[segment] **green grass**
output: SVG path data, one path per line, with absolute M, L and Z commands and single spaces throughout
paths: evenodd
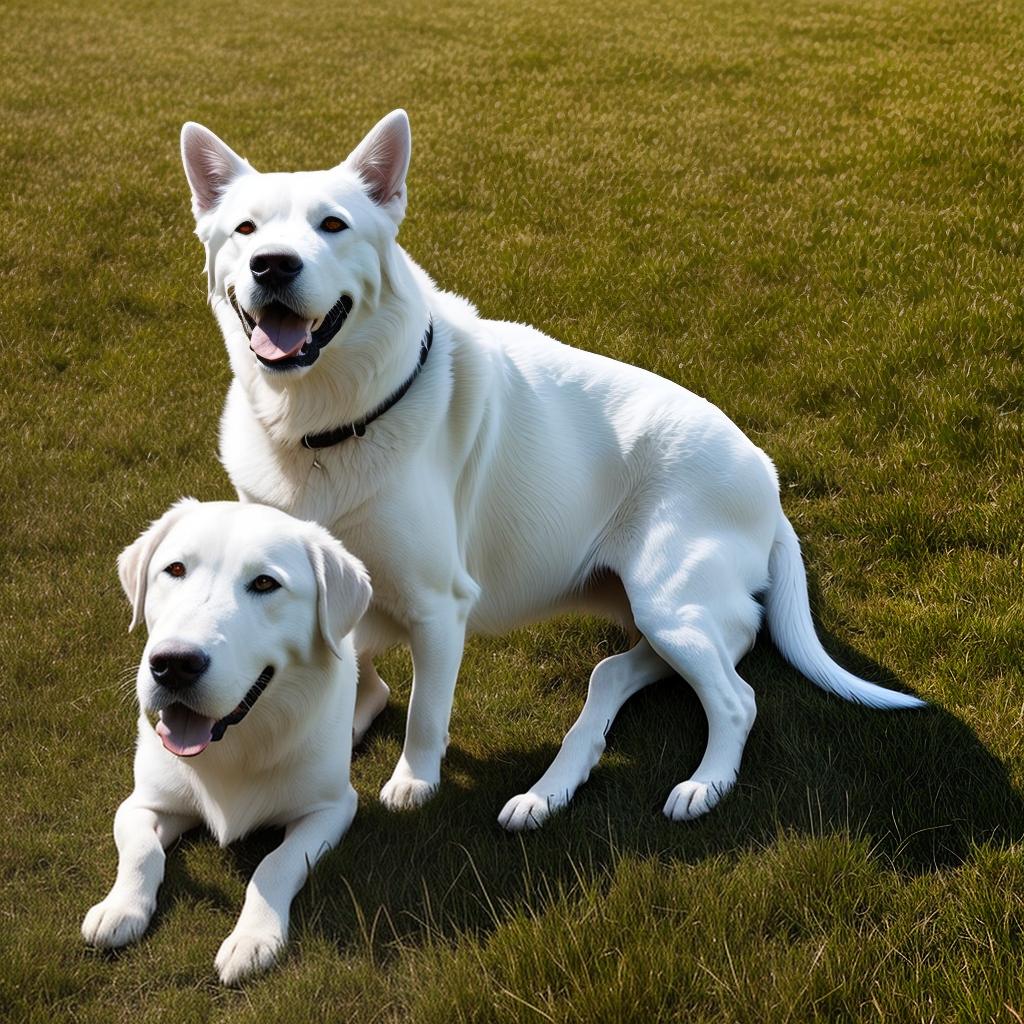
M 5 797 L 0 862 L 0 1016 L 9 1021 L 751 1021 L 1020 1021 L 1024 1012 L 1024 749 L 1022 557 L 1024 362 L 1024 8 L 1017 4 L 829 0 L 551 3 L 310 2 L 303 13 L 206 4 L 10 2 L 5 9 L 0 100 L 0 429 L 0 769 Z M 363 806 L 350 833 L 296 901 L 291 952 L 279 970 L 234 992 L 217 985 L 211 960 L 240 906 L 246 877 L 276 837 L 260 834 L 223 852 L 200 833 L 173 849 L 155 927 L 139 946 L 107 958 L 81 947 L 78 922 L 113 880 L 112 811 L 129 788 L 134 715 L 124 679 L 142 650 L 114 576 L 114 555 L 178 495 L 232 496 L 216 457 L 216 424 L 229 373 L 205 294 L 176 138 L 184 119 L 205 122 L 263 169 L 318 167 L 341 159 L 378 117 L 398 104 L 410 109 L 415 146 L 403 243 L 442 285 L 469 296 L 487 316 L 529 321 L 566 341 L 652 368 L 718 403 L 778 462 L 787 509 L 806 545 L 817 617 L 837 657 L 872 679 L 909 686 L 933 703 L 925 713 L 888 715 L 840 704 L 796 676 L 765 641 L 741 664 L 761 707 L 735 793 L 703 821 L 671 826 L 658 813 L 666 795 L 698 762 L 706 728 L 692 693 L 666 682 L 625 708 L 602 764 L 568 810 L 534 836 L 505 836 L 494 821 L 503 801 L 539 776 L 581 704 L 590 667 L 623 641 L 599 622 L 565 620 L 469 646 L 456 703 L 443 794 L 417 814 L 390 816 L 375 799 L 399 751 L 410 668 L 400 652 L 384 664 L 397 698 L 352 765 Z

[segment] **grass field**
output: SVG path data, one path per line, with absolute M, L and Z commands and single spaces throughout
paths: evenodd
M 0 1019 L 13 1022 L 260 1021 L 1024 1021 L 1024 677 L 1022 410 L 1024 406 L 1024 6 L 935 0 L 745 0 L 435 3 L 310 0 L 303 11 L 206 5 L 11 0 L 5 7 L 0 98 L 0 402 L 0 778 L 5 796 L 0 854 Z M 564 620 L 469 646 L 457 696 L 443 793 L 420 812 L 391 816 L 375 799 L 399 752 L 410 665 L 399 651 L 383 665 L 396 697 L 352 765 L 362 807 L 352 830 L 296 901 L 291 952 L 277 971 L 236 991 L 218 986 L 211 961 L 239 908 L 247 875 L 277 837 L 260 834 L 225 851 L 196 833 L 172 850 L 157 920 L 142 944 L 111 957 L 82 948 L 78 922 L 113 880 L 112 812 L 130 786 L 131 674 L 141 649 L 113 571 L 115 554 L 178 495 L 233 496 L 216 456 L 216 427 L 229 370 L 211 315 L 176 145 L 182 121 L 203 121 L 263 169 L 318 167 L 341 159 L 383 112 L 408 108 L 415 138 L 404 246 L 446 287 L 469 296 L 486 316 L 529 321 L 563 340 L 653 369 L 714 400 L 777 461 L 787 510 L 804 541 L 818 621 L 838 659 L 873 680 L 909 687 L 932 702 L 928 711 L 888 715 L 846 705 L 815 690 L 762 641 L 740 666 L 760 704 L 737 790 L 706 819 L 680 827 L 660 817 L 663 798 L 698 762 L 706 730 L 697 699 L 678 682 L 648 689 L 622 712 L 603 762 L 571 807 L 537 834 L 509 837 L 496 826 L 497 810 L 541 773 L 582 703 L 590 667 L 624 641 L 601 622 Z

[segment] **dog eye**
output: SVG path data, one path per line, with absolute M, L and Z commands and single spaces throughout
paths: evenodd
M 261 574 L 252 580 L 249 584 L 247 589 L 251 592 L 256 593 L 268 593 L 278 589 L 282 586 L 278 581 L 269 575 Z
M 244 235 L 251 235 L 256 229 L 256 225 L 250 220 L 246 220 L 241 223 L 235 228 L 235 232 Z
M 335 216 L 327 216 L 320 224 L 320 229 L 326 232 L 335 233 L 345 230 L 348 226 L 343 220 Z
M 186 574 L 186 568 L 184 564 L 178 561 L 169 564 L 163 571 L 174 578 L 183 578 Z

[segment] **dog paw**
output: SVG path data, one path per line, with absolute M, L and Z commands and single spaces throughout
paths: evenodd
M 135 942 L 144 934 L 152 916 L 152 908 L 139 906 L 136 902 L 109 896 L 88 911 L 81 926 L 82 937 L 88 945 L 99 948 L 113 949 Z
M 384 786 L 379 794 L 382 802 L 388 809 L 393 811 L 417 808 L 429 800 L 437 788 L 437 784 L 406 776 L 391 778 Z
M 671 791 L 663 810 L 666 817 L 678 821 L 695 819 L 713 808 L 731 787 L 731 783 L 721 782 L 716 783 L 712 782 L 706 783 L 695 780 L 688 780 L 679 784 Z
M 564 802 L 558 801 L 553 797 L 546 797 L 530 792 L 512 797 L 505 805 L 498 817 L 499 825 L 510 831 L 534 830 L 540 827 L 552 812 L 563 806 Z
M 275 963 L 284 945 L 284 938 L 278 933 L 249 931 L 236 928 L 222 943 L 215 959 L 215 965 L 221 982 L 226 985 L 233 985 L 246 978 L 266 970 Z

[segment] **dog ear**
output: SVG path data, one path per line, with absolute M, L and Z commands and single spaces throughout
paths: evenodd
M 305 546 L 316 579 L 318 596 L 317 607 L 320 632 L 326 644 L 337 657 L 342 657 L 342 641 L 353 629 L 368 607 L 372 593 L 368 574 L 363 564 L 322 527 L 317 527 L 306 541 Z
M 406 180 L 411 154 L 411 131 L 408 117 L 404 109 L 397 109 L 380 120 L 348 157 L 344 164 L 359 174 L 371 200 L 390 214 L 397 224 L 403 219 L 406 205 Z
M 181 154 L 186 175 L 192 194 L 194 214 L 197 220 L 216 206 L 222 194 L 235 178 L 242 174 L 252 172 L 251 164 L 242 158 L 207 128 L 194 122 L 187 122 L 181 130 Z
M 149 566 L 154 551 L 175 523 L 190 509 L 199 504 L 195 499 L 187 498 L 180 500 L 160 518 L 152 523 L 144 533 L 118 556 L 118 571 L 121 584 L 132 607 L 132 617 L 129 627 L 129 633 L 143 619 Z

